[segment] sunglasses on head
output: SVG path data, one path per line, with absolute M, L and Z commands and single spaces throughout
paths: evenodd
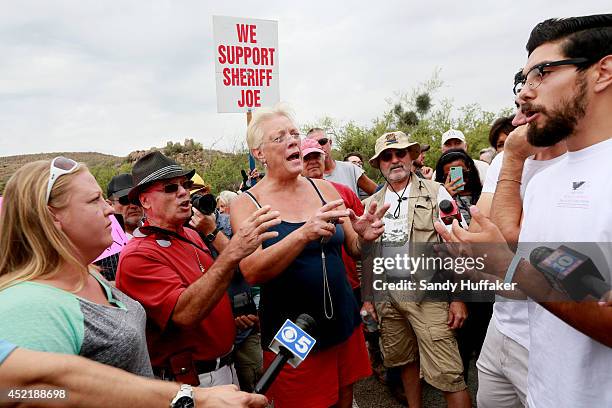
M 189 191 L 193 186 L 195 181 L 191 180 L 186 180 L 180 183 L 175 183 L 165 184 L 163 187 L 163 192 L 166 193 L 176 193 L 178 190 L 181 185 L 185 190 Z
M 318 143 L 321 145 L 319 146 L 323 146 L 325 145 L 329 142 L 329 138 L 322 138 L 318 140 Z
M 398 159 L 402 159 L 403 158 L 408 154 L 408 150 L 406 149 L 397 150 L 395 149 L 390 149 L 382 152 L 379 156 L 380 160 L 385 162 L 388 161 L 392 160 L 393 155 L 395 155 Z
M 50 172 L 47 189 L 46 196 L 46 203 L 48 204 L 51 192 L 54 184 L 60 176 L 71 173 L 78 167 L 78 163 L 71 159 L 64 157 L 59 156 L 54 158 L 51 162 L 50 167 Z

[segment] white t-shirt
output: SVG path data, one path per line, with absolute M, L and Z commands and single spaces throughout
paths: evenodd
M 523 204 L 524 216 L 520 237 L 521 242 L 562 243 L 584 253 L 591 258 L 606 280 L 610 282 L 609 270 L 612 265 L 612 252 L 609 245 L 612 241 L 612 212 L 609 207 L 612 197 L 612 138 L 576 152 L 568 152 L 563 159 L 534 176 L 526 190 Z M 528 383 L 528 403 L 531 408 L 551 407 L 612 407 L 612 349 L 579 332 L 534 302 L 529 302 L 530 347 Z M 599 243 L 604 248 L 595 252 L 594 244 L 586 245 L 576 244 L 577 240 L 584 243 Z
M 385 196 L 385 204 L 389 202 L 390 206 L 383 218 L 385 225 L 385 231 L 382 236 L 383 256 L 387 258 L 393 258 L 398 254 L 402 255 L 408 252 L 408 234 L 407 227 L 409 224 L 407 219 L 408 215 L 408 200 L 402 200 L 400 206 L 399 215 L 396 219 L 393 213 L 396 213 L 398 202 L 398 196 L 388 185 Z M 443 185 L 440 185 L 437 198 L 438 204 L 444 200 L 454 201 Z M 388 276 L 401 276 L 401 273 L 391 270 L 387 270 Z M 408 197 L 411 189 L 412 181 L 407 186 L 403 196 Z M 403 191 L 396 192 L 401 196 Z
M 335 163 L 335 167 L 331 174 L 325 174 L 324 177 L 327 180 L 346 185 L 352 190 L 359 196 L 358 183 L 358 179 L 363 175 L 364 171 L 363 169 L 349 162 L 337 161 L 336 159 Z
M 477 169 L 479 173 L 480 180 L 483 185 L 487 175 L 490 165 L 487 163 L 483 161 L 475 159 L 474 162 Z
M 529 349 L 529 331 L 527 301 L 517 300 L 512 300 L 497 296 L 493 308 L 493 321 L 498 331 L 515 341 L 527 349 Z M 523 199 L 526 188 L 532 177 L 540 171 L 562 160 L 565 155 L 561 155 L 553 159 L 547 160 L 534 160 L 532 156 L 525 161 L 521 179 L 520 194 Z M 485 182 L 483 186 L 482 193 L 494 193 L 496 188 L 503 161 L 503 151 L 493 159 L 489 168 Z M 528 249 L 524 250 L 525 248 L 519 244 L 519 252 L 524 258 L 528 259 Z M 527 251 L 527 255 L 521 254 Z

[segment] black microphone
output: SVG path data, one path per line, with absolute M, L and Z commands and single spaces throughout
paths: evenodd
M 451 225 L 454 219 L 457 219 L 460 225 L 462 221 L 462 217 L 460 212 L 455 202 L 444 199 L 439 204 L 440 217 L 442 221 L 443 221 L 445 225 Z
M 568 294 L 573 300 L 578 301 L 583 300 L 588 294 L 600 299 L 612 289 L 604 279 L 593 262 L 590 258 L 572 249 L 565 246 L 561 246 L 555 250 L 542 246 L 533 250 L 530 255 L 530 263 L 545 275 L 553 287 Z
M 256 385 L 253 392 L 259 394 L 265 394 L 289 359 L 295 356 L 291 351 L 280 344 L 279 348 L 279 352 L 271 364 L 264 373 Z M 307 314 L 300 314 L 295 322 L 296 325 L 306 332 L 311 332 L 315 329 L 316 325 L 314 318 Z
M 243 180 L 243 186 L 241 190 L 244 191 L 248 190 L 250 186 L 247 185 L 248 177 L 248 176 L 245 170 L 243 169 L 241 169 L 241 173 Z

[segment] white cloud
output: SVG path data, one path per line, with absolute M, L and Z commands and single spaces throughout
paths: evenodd
M 299 120 L 311 122 L 324 115 L 366 124 L 389 106 L 384 100 L 398 91 L 407 91 L 428 78 L 438 66 L 445 84 L 438 97 L 452 97 L 457 106 L 478 101 L 485 109 L 495 111 L 512 105 L 511 79 L 525 59 L 524 44 L 534 24 L 546 18 L 604 12 L 609 4 L 599 0 L 583 5 L 568 1 L 430 2 L 337 2 L 316 0 L 300 4 L 278 1 L 209 2 L 195 1 L 133 1 L 111 2 L 79 1 L 37 1 L 3 2 L 0 23 L 0 156 L 51 151 L 97 151 L 119 155 L 189 137 L 216 148 L 230 149 L 243 143 L 246 122 L 244 114 L 217 114 L 212 49 L 212 15 L 226 15 L 279 20 L 280 96 L 294 107 Z

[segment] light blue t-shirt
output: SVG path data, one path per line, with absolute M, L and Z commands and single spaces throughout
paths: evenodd
M 15 345 L 8 342 L 4 340 L 0 339 L 0 364 L 5 360 L 16 347 Z
M 145 334 L 146 315 L 142 306 L 117 289 L 110 286 L 97 275 L 92 274 L 101 286 L 106 295 L 109 305 L 95 303 L 58 288 L 38 282 L 21 282 L 0 291 L 0 334 L 5 340 L 24 348 L 39 351 L 79 355 L 101 363 L 114 366 L 137 375 L 154 377 L 147 349 Z

